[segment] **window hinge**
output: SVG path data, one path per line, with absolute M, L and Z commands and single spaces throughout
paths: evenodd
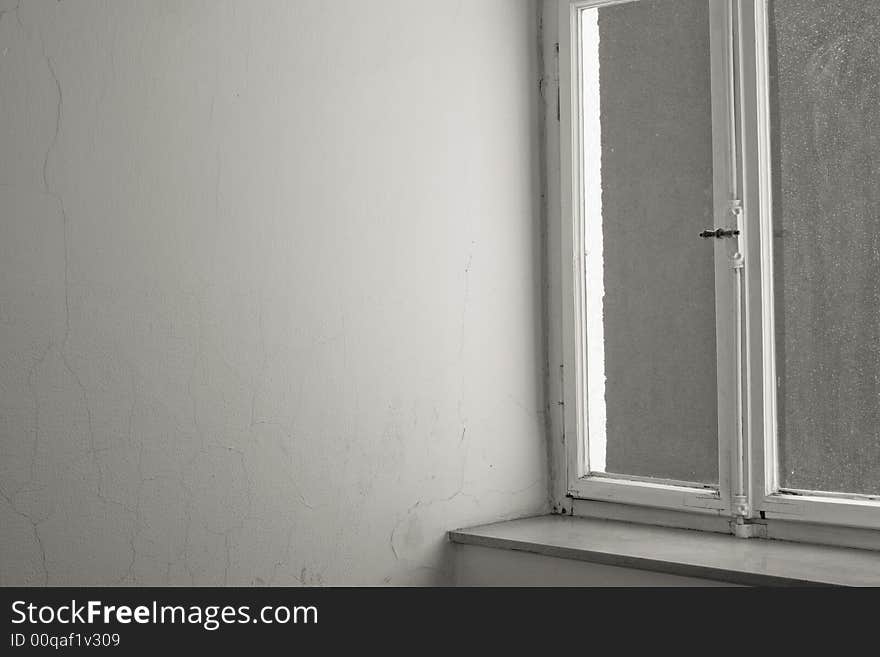
M 742 201 L 738 199 L 730 200 L 730 212 L 735 216 L 735 229 L 731 232 L 736 236 L 739 247 L 736 252 L 731 255 L 730 260 L 731 269 L 736 270 L 740 270 L 744 268 L 744 257 L 742 251 L 740 240 L 742 239 L 743 231 L 743 208 Z

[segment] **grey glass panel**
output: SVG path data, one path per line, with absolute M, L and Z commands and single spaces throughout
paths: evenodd
M 771 100 L 774 166 L 774 224 L 778 422 L 781 484 L 787 488 L 880 495 L 880 175 L 880 3 L 861 0 L 812 1 L 800 0 L 774 0 L 770 5 Z
M 598 32 L 584 48 L 585 68 L 598 65 L 598 117 L 586 117 L 586 128 L 600 126 L 601 136 L 586 152 L 587 168 L 601 160 L 601 227 L 604 297 L 593 302 L 594 327 L 587 352 L 596 353 L 596 340 L 604 340 L 604 383 L 591 368 L 590 441 L 604 439 L 604 464 L 590 445 L 592 471 L 711 484 L 718 483 L 716 343 L 713 244 L 696 236 L 713 221 L 713 163 L 710 77 L 709 8 L 706 0 L 646 0 L 601 8 L 585 18 Z M 587 286 L 600 284 L 596 279 L 596 268 L 588 265 Z M 587 221 L 596 221 L 587 198 Z M 596 306 L 602 303 L 601 322 L 596 319 Z

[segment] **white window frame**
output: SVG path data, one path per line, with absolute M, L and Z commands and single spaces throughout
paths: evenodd
M 562 294 L 564 361 L 564 414 L 568 491 L 572 498 L 601 500 L 720 515 L 729 514 L 733 508 L 732 482 L 740 476 L 736 456 L 737 408 L 740 402 L 735 378 L 735 274 L 729 267 L 728 241 L 717 240 L 705 247 L 715 249 L 716 311 L 719 317 L 729 315 L 728 320 L 717 322 L 716 342 L 719 371 L 731 374 L 728 381 L 721 374 L 718 387 L 719 445 L 719 484 L 717 488 L 677 485 L 671 482 L 593 474 L 589 471 L 587 443 L 587 413 L 585 408 L 586 332 L 584 317 L 584 235 L 587 218 L 583 216 L 581 111 L 579 14 L 584 10 L 621 3 L 628 0 L 564 0 L 559 3 L 560 33 L 559 43 L 561 155 L 561 197 L 563 253 Z M 716 172 L 714 220 L 716 225 L 729 224 L 732 218 L 730 202 L 736 197 L 735 168 L 730 156 L 733 127 L 731 38 L 729 27 L 731 17 L 722 4 L 713 3 L 711 9 L 712 55 L 712 104 L 713 124 L 718 128 L 713 137 L 714 168 Z
M 554 466 L 556 509 L 574 514 L 579 501 L 613 503 L 640 509 L 639 518 L 653 507 L 661 525 L 671 510 L 697 516 L 712 515 L 731 520 L 731 532 L 735 525 L 784 526 L 791 522 L 880 530 L 880 497 L 788 491 L 778 485 L 775 369 L 769 76 L 768 71 L 768 0 L 706 0 L 710 5 L 713 143 L 715 175 L 715 226 L 730 225 L 733 201 L 740 200 L 737 226 L 741 232 L 737 240 L 715 240 L 718 366 L 719 376 L 719 487 L 715 490 L 658 481 L 590 474 L 588 464 L 586 396 L 586 339 L 584 315 L 584 227 L 581 166 L 582 143 L 579 39 L 580 10 L 641 0 L 557 0 L 558 79 L 560 252 L 554 252 L 562 266 L 557 283 L 560 345 L 556 352 L 561 362 L 562 454 L 553 463 L 564 463 L 564 472 Z M 766 535 L 773 532 L 743 532 L 739 535 Z
M 777 415 L 773 269 L 772 210 L 772 169 L 768 51 L 769 0 L 739 0 L 742 52 L 742 81 L 746 204 L 754 208 L 757 230 L 746 236 L 745 257 L 756 265 L 747 269 L 746 304 L 756 312 L 745 333 L 755 337 L 746 344 L 746 359 L 752 372 L 757 373 L 749 383 L 749 406 L 752 410 L 750 434 L 755 461 L 751 495 L 756 509 L 765 519 L 792 520 L 818 524 L 827 524 L 875 530 L 880 528 L 880 496 L 787 490 L 781 487 L 778 469 L 778 428 Z

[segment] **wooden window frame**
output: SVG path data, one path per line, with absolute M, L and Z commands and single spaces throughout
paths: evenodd
M 710 0 L 713 145 L 715 176 L 715 226 L 729 224 L 731 211 L 737 205 L 740 234 L 735 248 L 741 267 L 733 269 L 723 245 L 715 244 L 716 306 L 719 373 L 718 400 L 719 426 L 719 486 L 713 489 L 648 479 L 597 475 L 589 471 L 586 399 L 586 339 L 584 315 L 584 234 L 582 164 L 579 13 L 583 10 L 641 0 L 556 0 L 558 103 L 557 107 L 558 133 L 548 140 L 550 157 L 558 155 L 559 169 L 548 159 L 550 194 L 559 196 L 547 206 L 560 217 L 558 227 L 548 233 L 559 241 L 548 249 L 551 262 L 562 265 L 551 273 L 551 333 L 557 335 L 549 350 L 561 369 L 559 382 L 551 382 L 551 390 L 559 395 L 560 416 L 550 423 L 563 440 L 552 442 L 551 461 L 555 510 L 593 515 L 597 502 L 626 509 L 642 519 L 655 508 L 659 524 L 676 524 L 667 518 L 693 517 L 683 525 L 718 527 L 708 516 L 729 520 L 732 532 L 745 536 L 773 534 L 774 522 L 782 529 L 797 523 L 798 530 L 782 532 L 830 543 L 825 524 L 872 531 L 855 542 L 875 545 L 880 523 L 880 497 L 783 490 L 778 475 L 775 371 L 770 114 L 768 55 L 768 0 Z M 752 524 L 757 531 L 735 530 Z

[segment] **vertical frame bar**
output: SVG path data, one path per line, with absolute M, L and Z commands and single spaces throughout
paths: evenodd
M 743 161 L 743 202 L 746 221 L 744 248 L 746 263 L 746 354 L 748 402 L 747 424 L 751 456 L 751 495 L 755 503 L 762 507 L 764 498 L 777 490 L 775 337 L 774 316 L 771 159 L 769 106 L 768 29 L 768 4 L 766 0 L 737 0 L 739 17 L 741 114 Z
M 584 406 L 585 394 L 585 373 L 583 317 L 584 296 L 583 289 L 583 237 L 580 219 L 581 170 L 582 144 L 578 113 L 580 86 L 578 71 L 575 65 L 579 51 L 577 6 L 566 0 L 560 0 L 559 6 L 560 129 L 562 246 L 560 262 L 561 266 L 562 312 L 564 419 L 564 438 L 566 457 L 566 479 L 569 485 L 584 476 L 588 468 L 585 451 L 588 421 Z
M 738 367 L 739 341 L 739 318 L 735 277 L 739 274 L 731 270 L 732 245 L 730 240 L 715 240 L 716 350 L 717 354 L 719 467 L 719 493 L 726 509 L 732 509 L 733 485 L 741 475 L 742 460 L 739 456 L 742 435 L 740 409 L 742 400 Z M 709 0 L 710 10 L 711 93 L 713 137 L 714 225 L 720 227 L 729 225 L 733 219 L 731 202 L 737 198 L 738 190 L 734 64 L 734 21 L 732 0 Z

